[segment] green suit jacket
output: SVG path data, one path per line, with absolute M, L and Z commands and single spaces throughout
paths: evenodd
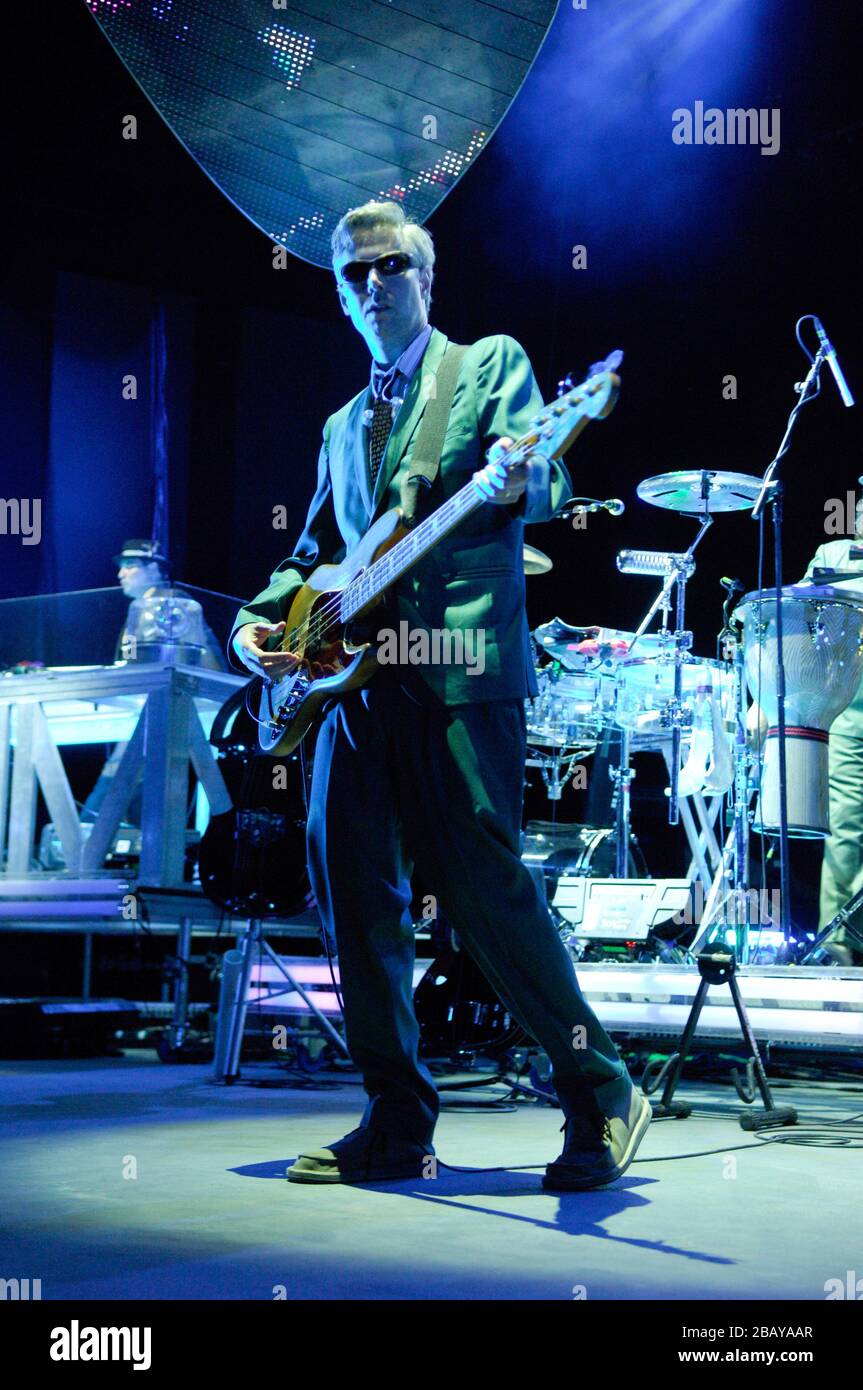
M 483 632 L 483 659 L 470 674 L 470 664 L 425 664 L 414 668 L 446 704 L 524 698 L 537 693 L 526 617 L 523 557 L 524 523 L 548 520 L 572 493 L 566 468 L 556 462 L 514 507 L 485 503 L 399 581 L 395 589 L 396 614 L 412 633 L 420 629 Z M 413 378 L 387 444 L 373 495 L 369 488 L 368 431 L 362 424 L 363 413 L 372 403 L 369 389 L 362 391 L 326 421 L 318 464 L 317 487 L 296 552 L 278 566 L 266 588 L 238 613 L 234 628 L 251 621 L 279 622 L 285 618 L 292 596 L 309 572 L 319 564 L 339 561 L 357 544 L 377 515 L 400 504 L 429 390 L 428 383 L 442 357 L 449 339 L 435 329 Z M 438 478 L 425 499 L 421 514 L 427 514 L 460 489 L 485 462 L 484 453 L 500 436 L 520 437 L 544 402 L 523 348 L 511 337 L 494 334 L 469 346 L 462 362 L 444 442 Z
M 855 571 L 859 573 L 859 578 L 838 582 L 831 586 L 839 591 L 863 597 L 863 561 L 850 558 L 851 547 L 863 548 L 863 539 L 840 539 L 821 545 L 816 551 L 803 578 L 812 582 L 815 567 L 846 572 Z M 861 683 L 851 703 L 834 721 L 829 732 L 863 739 L 863 683 Z

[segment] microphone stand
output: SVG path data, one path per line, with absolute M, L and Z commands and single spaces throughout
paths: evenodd
M 780 866 L 780 924 L 786 957 L 790 950 L 791 919 L 790 914 L 790 870 L 787 796 L 786 719 L 785 712 L 786 690 L 783 641 L 782 585 L 783 581 L 782 525 L 783 521 L 783 484 L 778 475 L 780 461 L 790 448 L 791 435 L 800 411 L 820 391 L 819 372 L 827 357 L 822 346 L 818 351 L 803 382 L 794 385 L 799 398 L 790 414 L 782 441 L 776 455 L 767 468 L 751 514 L 753 520 L 760 520 L 765 507 L 770 501 L 774 539 L 774 574 L 776 601 L 777 723 L 780 821 L 779 832 Z M 763 589 L 759 589 L 759 606 L 763 600 Z

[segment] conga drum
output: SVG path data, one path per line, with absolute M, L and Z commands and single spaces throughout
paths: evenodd
M 823 838 L 830 834 L 828 803 L 828 731 L 834 719 L 850 704 L 863 677 L 863 598 L 828 586 L 802 584 L 781 589 L 785 683 L 787 802 L 789 835 L 804 838 Z M 754 828 L 768 834 L 778 834 L 780 821 L 776 627 L 777 589 L 746 594 L 733 615 L 742 624 L 747 682 L 753 698 L 762 708 L 768 723 Z

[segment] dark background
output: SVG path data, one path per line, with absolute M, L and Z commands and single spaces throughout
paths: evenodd
M 806 362 L 794 339 L 794 322 L 804 312 L 819 313 L 839 350 L 851 388 L 863 392 L 857 203 L 860 186 L 859 6 L 798 0 L 703 1 L 672 34 L 659 22 L 668 6 L 636 0 L 591 0 L 583 13 L 562 3 L 545 46 L 499 131 L 429 222 L 439 251 L 432 322 L 460 342 L 503 330 L 526 345 L 546 398 L 568 369 L 577 376 L 615 346 L 625 349 L 622 398 L 612 418 L 588 430 L 568 459 L 577 493 L 625 499 L 624 517 L 593 516 L 583 533 L 561 520 L 527 532 L 556 562 L 551 575 L 529 581 L 529 617 L 634 628 L 654 591 L 653 581 L 618 575 L 613 558 L 621 546 L 685 548 L 692 523 L 637 501 L 636 483 L 664 470 L 705 466 L 761 474 L 778 444 Z M 17 9 L 18 34 L 10 51 L 0 403 L 1 495 L 43 497 L 43 542 L 37 547 L 0 535 L 0 596 L 110 585 L 110 555 L 125 536 L 150 534 L 149 335 L 153 312 L 163 304 L 167 320 L 172 553 L 178 575 L 189 583 L 248 597 L 293 544 L 311 493 L 322 421 L 366 381 L 368 355 L 339 310 L 330 274 L 296 260 L 274 272 L 269 242 L 219 193 L 163 124 L 99 31 L 81 0 L 54 0 Z M 787 463 L 786 578 L 798 578 L 824 534 L 825 502 L 845 495 L 862 471 L 860 410 L 844 410 L 826 372 L 821 397 L 803 413 Z M 758 529 L 744 513 L 720 518 L 703 544 L 688 600 L 696 651 L 711 656 L 721 619 L 721 574 L 756 583 Z M 781 150 L 771 158 L 750 147 L 678 147 L 671 142 L 671 110 L 701 98 L 708 105 L 781 108 Z M 287 535 L 272 528 L 272 508 L 282 503 L 295 520 Z M 119 382 L 130 371 L 139 377 L 139 401 L 123 402 Z M 588 269 L 573 271 L 570 247 L 587 245 Z M 138 140 L 121 139 L 122 117 L 138 116 Z M 737 400 L 723 400 L 723 377 L 736 376 Z

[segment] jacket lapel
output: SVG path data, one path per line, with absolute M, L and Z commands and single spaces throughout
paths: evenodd
M 422 417 L 429 397 L 430 383 L 447 346 L 448 338 L 441 332 L 433 330 L 420 364 L 413 376 L 403 404 L 399 411 L 384 452 L 372 500 L 372 514 L 376 512 L 398 470 L 407 447 Z M 368 492 L 368 455 L 366 442 L 365 449 L 365 491 Z
M 369 471 L 369 444 L 370 430 L 363 425 L 362 416 L 367 408 L 371 408 L 372 400 L 370 387 L 356 398 L 352 405 L 346 431 L 346 439 L 352 441 L 352 464 L 367 518 L 371 518 L 372 508 Z

